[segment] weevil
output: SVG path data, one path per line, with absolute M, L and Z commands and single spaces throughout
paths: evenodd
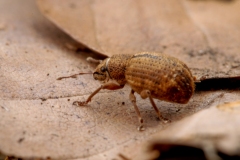
M 78 101 L 73 102 L 74 105 L 82 106 L 88 104 L 94 96 L 102 89 L 115 90 L 123 88 L 127 83 L 131 88 L 129 98 L 132 103 L 137 114 L 140 125 L 139 130 L 143 129 L 143 120 L 137 105 L 136 102 L 136 98 L 134 94 L 136 92 L 144 99 L 149 98 L 150 102 L 152 106 L 156 112 L 160 120 L 166 120 L 162 115 L 156 105 L 153 99 L 157 99 L 165 101 L 184 104 L 188 102 L 194 92 L 195 87 L 194 83 L 194 79 L 187 65 L 182 62 L 176 58 L 164 54 L 152 52 L 140 52 L 142 53 L 130 54 L 123 54 L 115 55 L 102 61 L 101 60 L 97 61 L 99 64 L 93 73 L 93 78 L 99 81 L 103 84 L 98 88 L 88 97 L 86 101 L 82 102 Z M 77 75 L 75 75 L 68 77 L 73 77 Z

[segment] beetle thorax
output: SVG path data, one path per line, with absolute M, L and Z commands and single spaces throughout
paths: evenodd
M 128 61 L 132 55 L 115 55 L 113 56 L 106 61 L 106 66 L 109 74 L 109 78 L 116 81 L 121 85 L 124 85 L 126 82 L 125 76 L 125 72 Z

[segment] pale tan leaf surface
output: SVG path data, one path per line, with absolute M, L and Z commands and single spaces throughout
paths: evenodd
M 164 116 L 173 122 L 164 125 L 158 121 L 155 113 L 148 100 L 142 100 L 137 95 L 137 101 L 145 123 L 146 131 L 142 132 L 137 131 L 138 122 L 136 114 L 129 100 L 130 87 L 112 92 L 103 91 L 95 97 L 89 105 L 85 107 L 78 107 L 71 105 L 74 100 L 85 100 L 100 84 L 94 81 L 91 75 L 80 76 L 76 79 L 67 79 L 60 81 L 55 80 L 59 77 L 71 75 L 80 72 L 91 72 L 95 66 L 86 62 L 86 57 L 91 56 L 98 58 L 93 52 L 76 52 L 76 48 L 83 48 L 51 23 L 40 14 L 34 1 L 28 0 L 17 1 L 11 0 L 0 0 L 0 7 L 0 95 L 0 151 L 4 154 L 25 158 L 34 157 L 60 159 L 74 158 L 81 159 L 119 159 L 118 154 L 121 153 L 129 157 L 134 158 L 139 156 L 139 149 L 143 147 L 146 140 L 151 138 L 152 134 L 157 133 L 171 125 L 172 123 L 221 101 L 226 91 L 220 91 L 196 92 L 188 104 L 181 105 L 164 102 L 156 100 L 156 104 Z M 88 34 L 96 34 L 85 31 L 85 37 L 92 41 Z M 230 97 L 236 93 L 228 93 Z M 178 50 L 173 44 L 173 50 Z M 183 41 L 183 46 L 188 44 Z
M 114 158 L 119 153 L 136 147 L 141 147 L 137 144 L 147 138 L 152 134 L 160 130 L 164 126 L 156 120 L 155 113 L 148 103 L 144 101 L 138 101 L 145 121 L 147 129 L 145 132 L 138 132 L 136 129 L 137 119 L 134 110 L 128 100 L 128 96 L 124 92 L 114 93 L 102 94 L 96 97 L 89 107 L 77 108 L 71 105 L 72 100 L 81 99 L 80 97 L 72 98 L 70 102 L 65 98 L 54 100 L 48 99 L 47 101 L 35 100 L 1 100 L 1 117 L 4 119 L 1 122 L 1 151 L 7 154 L 23 157 L 27 157 L 31 156 L 38 157 L 44 157 L 49 156 L 54 158 L 93 156 L 91 159 L 99 159 Z M 178 105 L 172 105 L 168 103 L 161 102 L 157 102 L 158 107 L 163 111 L 163 115 L 173 121 L 180 119 L 184 116 L 195 112 L 210 104 L 222 94 L 220 93 L 213 94 L 209 93 L 204 96 L 200 94 L 196 94 L 189 104 L 184 106 Z M 208 98 L 211 101 L 201 104 L 202 99 Z M 139 152 L 130 152 L 134 158 Z M 118 101 L 114 100 L 117 95 L 119 97 Z M 125 101 L 125 105 L 121 104 Z
M 72 0 L 67 1 L 61 0 L 38 0 L 38 5 L 43 14 L 75 39 L 92 49 L 108 56 L 125 53 L 133 53 L 143 51 L 154 51 L 167 53 L 184 61 L 192 70 L 197 79 L 225 77 L 234 77 L 240 75 L 240 45 L 240 33 L 239 29 L 240 25 L 240 1 L 202 1 L 180 0 L 156 0 L 146 1 L 142 0 L 138 1 L 131 0 L 119 1 L 99 1 L 95 0 L 91 1 L 86 0 L 82 1 Z

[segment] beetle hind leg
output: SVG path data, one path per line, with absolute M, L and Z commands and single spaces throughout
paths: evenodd
M 151 92 L 148 90 L 143 90 L 140 94 L 140 96 L 144 99 L 148 97 L 152 105 L 152 106 L 157 114 L 160 120 L 164 122 L 165 123 L 169 122 L 169 120 L 168 120 L 162 116 L 153 99 L 151 95 Z

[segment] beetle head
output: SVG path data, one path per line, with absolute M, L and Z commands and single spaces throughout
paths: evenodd
M 110 58 L 108 58 L 104 60 L 98 65 L 93 74 L 93 78 L 96 80 L 100 81 L 104 83 L 108 81 L 110 78 L 108 71 L 108 62 Z

